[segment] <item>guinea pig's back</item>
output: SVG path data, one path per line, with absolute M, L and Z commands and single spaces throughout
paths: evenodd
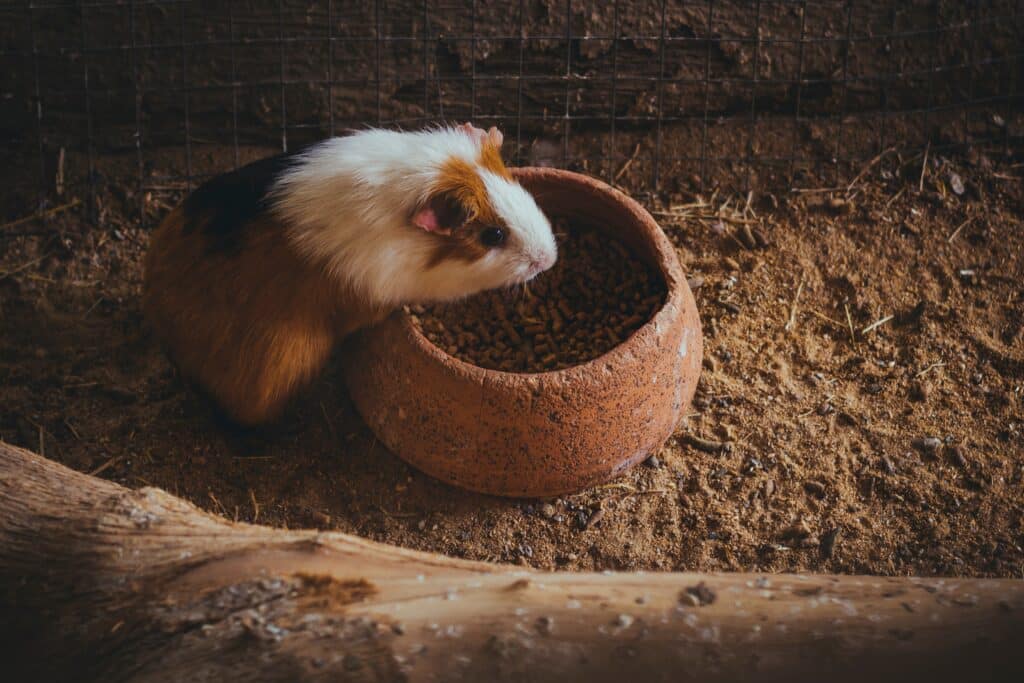
M 205 315 L 213 316 L 213 325 L 223 327 L 225 320 L 219 315 L 237 316 L 268 271 L 260 271 L 269 261 L 280 270 L 288 268 L 283 229 L 271 215 L 267 197 L 277 177 L 297 159 L 297 152 L 263 159 L 208 180 L 187 196 L 183 203 L 166 216 L 153 234 L 145 262 L 143 305 L 145 317 L 156 333 L 173 349 L 202 331 Z

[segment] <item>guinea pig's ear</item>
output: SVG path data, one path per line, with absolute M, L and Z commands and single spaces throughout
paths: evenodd
M 471 122 L 465 122 L 460 128 L 471 137 L 476 144 L 480 145 L 489 144 L 499 149 L 503 143 L 503 135 L 498 128 L 493 126 L 486 132 L 482 129 L 475 127 Z
M 454 197 L 446 193 L 441 193 L 433 196 L 420 208 L 413 214 L 412 221 L 415 226 L 427 232 L 445 235 L 449 235 L 464 224 L 467 219 L 467 213 L 461 203 Z
M 503 143 L 503 135 L 497 127 L 492 126 L 487 133 L 487 141 L 496 148 L 500 148 Z

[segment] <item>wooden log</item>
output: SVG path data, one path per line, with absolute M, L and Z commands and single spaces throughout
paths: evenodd
M 5 681 L 496 681 L 737 681 L 1021 680 L 1024 675 L 1024 582 L 1013 580 L 886 578 L 854 576 L 646 573 L 549 573 L 460 560 L 386 546 L 339 533 L 280 530 L 227 522 L 157 489 L 132 490 L 76 472 L 21 449 L 0 443 L 0 633 Z

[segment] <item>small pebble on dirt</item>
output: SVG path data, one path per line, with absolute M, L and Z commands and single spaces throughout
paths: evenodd
M 910 387 L 909 396 L 911 400 L 919 402 L 924 402 L 928 397 L 930 390 L 928 383 L 920 381 L 914 381 Z
M 964 470 L 968 470 L 968 462 L 961 446 L 952 446 L 950 449 L 950 455 L 954 463 L 960 468 Z
M 660 468 L 662 464 L 660 460 L 657 455 L 652 455 L 643 462 L 648 467 L 654 469 Z
M 578 529 L 583 530 L 587 529 L 588 527 L 590 517 L 585 511 L 581 510 L 576 513 L 575 518 L 576 525 Z
M 821 537 L 819 544 L 821 554 L 826 560 L 833 556 L 834 550 L 840 535 L 841 531 L 839 527 L 835 527 L 825 532 Z
M 806 481 L 803 486 L 806 491 L 813 496 L 819 499 L 823 499 L 826 494 L 826 488 L 822 483 L 815 481 Z
M 965 188 L 962 178 L 955 172 L 950 172 L 949 179 L 951 188 L 955 194 L 959 196 L 963 194 L 965 190 Z
M 978 279 L 977 272 L 973 269 L 960 269 L 958 272 L 961 281 L 967 284 L 973 285 L 978 283 Z
M 544 503 L 540 508 L 541 515 L 547 519 L 552 519 L 556 514 L 556 509 L 553 505 L 549 503 Z
M 847 411 L 839 411 L 836 416 L 839 423 L 843 425 L 850 426 L 855 426 L 858 424 L 858 420 L 856 416 Z
M 933 455 L 941 447 L 942 443 L 941 439 L 933 436 L 929 436 L 927 437 L 918 437 L 912 440 L 911 444 L 913 447 L 926 454 Z
M 723 308 L 727 311 L 734 314 L 739 314 L 742 310 L 740 306 L 732 302 L 723 300 L 719 300 L 717 303 Z
M 781 532 L 780 537 L 782 540 L 791 541 L 804 539 L 810 536 L 811 532 L 805 520 L 800 520 Z
M 913 308 L 897 315 L 894 322 L 898 325 L 905 325 L 916 322 L 921 319 L 925 312 L 927 307 L 927 302 L 924 300 L 920 300 Z

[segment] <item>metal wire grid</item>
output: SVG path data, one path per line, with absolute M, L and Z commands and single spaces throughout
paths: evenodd
M 198 2 L 194 0 L 66 1 L 5 4 L 0 15 L 10 28 L 1 55 L 7 72 L 21 74 L 2 90 L 5 101 L 31 103 L 35 132 L 12 131 L 12 149 L 35 143 L 41 193 L 47 195 L 56 149 L 65 147 L 83 152 L 84 178 L 95 191 L 100 157 L 132 147 L 138 191 L 184 188 L 243 162 L 242 148 L 271 145 L 284 149 L 363 123 L 412 127 L 451 118 L 504 127 L 514 163 L 548 163 L 582 169 L 641 191 L 665 189 L 667 176 L 706 186 L 728 181 L 745 189 L 768 183 L 798 184 L 811 168 L 810 182 L 834 181 L 890 145 L 939 148 L 994 142 L 1008 148 L 1016 139 L 1010 123 L 1021 108 L 1021 0 L 961 3 L 927 2 L 927 24 L 915 23 L 900 2 L 809 1 L 730 3 L 720 0 L 685 2 L 612 0 L 610 31 L 593 33 L 580 28 L 580 18 L 609 4 L 562 0 L 542 3 L 543 26 L 536 26 L 537 0 L 505 4 L 500 21 L 495 21 L 494 3 L 393 2 L 349 3 Z M 774 74 L 763 66 L 773 54 L 795 56 L 795 72 Z M 888 56 L 855 70 L 853 57 L 880 49 Z M 772 18 L 787 12 L 798 18 L 782 34 L 770 28 Z M 956 134 L 936 137 L 932 123 L 963 121 Z M 717 22 L 719 15 L 750 16 L 747 29 Z M 750 68 L 722 68 L 722 53 L 750 61 Z M 623 19 L 641 14 L 640 30 L 623 30 Z M 668 71 L 684 61 L 697 64 L 683 77 Z M 822 126 L 824 140 L 808 140 L 807 126 Z M 875 106 L 849 107 L 852 91 Z M 214 150 L 202 164 L 195 163 L 198 146 Z M 807 68 L 812 50 L 819 60 L 814 70 Z M 991 44 L 997 32 L 1004 34 L 1001 47 Z

